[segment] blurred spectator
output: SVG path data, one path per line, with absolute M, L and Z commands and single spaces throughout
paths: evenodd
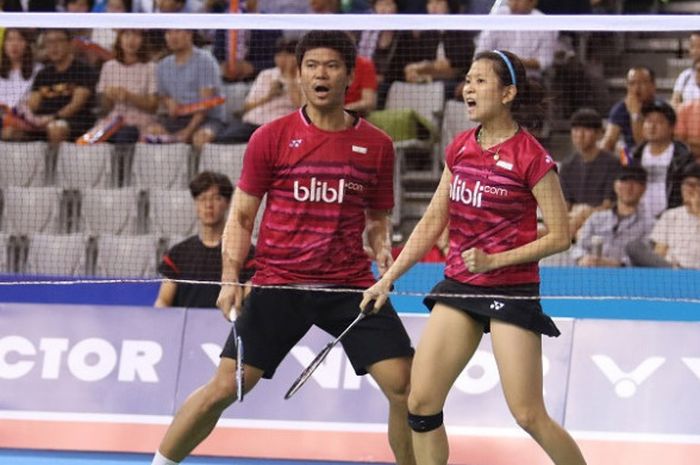
M 124 126 L 111 137 L 108 141 L 118 143 L 136 143 L 140 134 L 156 123 L 155 115 L 158 105 L 155 71 L 155 63 L 150 61 L 144 38 L 144 30 L 138 29 L 119 29 L 115 49 L 116 58 L 107 62 L 102 68 L 96 90 L 100 98 L 101 107 L 107 115 L 99 121 L 96 125 L 104 125 L 118 116 L 122 116 Z
M 594 0 L 539 0 L 538 7 L 539 10 L 548 15 L 575 14 L 592 14 L 592 4 Z
M 2 0 L 2 10 L 6 12 L 56 12 L 56 0 Z
M 640 163 L 648 173 L 647 189 L 642 199 L 642 203 L 646 213 L 651 215 L 655 218 L 666 209 L 681 206 L 681 191 L 680 186 L 681 174 L 686 165 L 693 161 L 693 156 L 684 144 L 673 140 L 673 134 L 676 117 L 674 110 L 669 104 L 660 100 L 653 100 L 644 104 L 641 110 L 643 125 L 643 141 L 633 152 L 632 159 Z
M 295 55 L 297 41 L 292 39 L 279 38 L 275 58 L 276 67 L 261 71 L 256 78 L 246 98 L 244 106 L 244 113 L 241 119 L 235 119 L 221 131 L 214 141 L 218 143 L 246 143 L 254 131 L 263 124 L 288 114 L 299 108 L 302 102 L 302 97 L 297 77 L 298 68 Z
M 614 190 L 617 198 L 615 204 L 611 209 L 595 212 L 587 219 L 582 228 L 577 242 L 571 252 L 572 257 L 578 265 L 588 267 L 610 267 L 629 266 L 631 262 L 625 250 L 628 243 L 647 237 L 653 226 L 653 220 L 641 210 L 640 201 L 646 187 L 647 172 L 640 166 L 635 164 L 623 167 L 618 172 L 614 185 Z
M 675 129 L 675 135 L 677 139 L 685 143 L 689 148 L 696 159 L 700 160 L 700 99 L 694 99 L 680 104 L 677 113 L 678 120 Z M 694 61 L 693 66 L 694 74 L 693 79 L 700 87 L 700 57 Z
M 165 278 L 176 280 L 214 281 L 219 282 L 221 277 L 222 261 L 221 240 L 234 188 L 229 178 L 223 174 L 212 172 L 202 172 L 190 182 L 190 191 L 195 203 L 199 227 L 198 233 L 172 247 L 163 257 L 158 270 Z M 215 308 L 220 286 L 215 284 L 176 283 L 168 280 L 162 282 L 154 306 L 161 307 Z M 240 277 L 240 283 L 247 282 L 253 275 L 252 262 L 255 249 L 251 246 L 248 258 Z
M 184 12 L 195 13 L 203 12 L 205 0 L 133 0 L 132 11 L 139 13 L 155 13 L 157 12 L 170 13 Z
M 308 0 L 310 13 L 315 14 L 331 14 L 340 12 L 340 0 Z
M 393 59 L 396 49 L 398 32 L 393 30 L 377 31 L 364 30 L 361 34 L 358 45 L 358 55 L 372 60 L 375 66 L 378 82 L 383 82 L 389 69 L 389 65 Z M 372 11 L 376 14 L 395 14 L 398 10 L 397 4 L 395 0 L 372 0 Z
M 309 13 L 309 7 L 308 0 L 257 0 L 259 13 L 276 13 L 298 14 Z
M 261 70 L 275 67 L 274 58 L 276 40 L 282 36 L 282 32 L 278 30 L 247 30 L 229 31 L 219 29 L 214 32 L 213 54 L 221 64 L 221 72 L 223 79 L 227 82 L 249 81 L 254 79 Z M 248 1 L 242 5 L 241 13 L 258 13 L 257 1 Z M 223 11 L 224 14 L 229 12 L 228 0 Z M 235 41 L 232 34 L 235 33 Z
M 598 112 L 592 109 L 585 108 L 577 111 L 571 117 L 571 141 L 576 151 L 570 161 L 561 168 L 561 186 L 570 212 L 569 217 L 571 234 L 575 234 L 587 218 L 595 211 L 609 209 L 613 204 L 615 196 L 613 189 L 613 185 L 620 167 L 619 161 L 609 152 L 600 149 L 597 144 L 602 134 L 602 119 Z
M 354 75 L 351 83 L 346 92 L 344 109 L 353 111 L 363 116 L 376 109 L 377 103 L 377 98 L 378 82 L 376 70 L 374 64 L 371 59 L 357 55 L 353 71 Z M 355 35 L 347 33 L 353 40 L 357 39 Z
M 27 95 L 32 85 L 34 79 L 41 66 L 35 62 L 32 47 L 33 47 L 34 33 L 25 29 L 9 28 L 4 31 L 2 42 L 2 53 L 0 57 L 0 105 L 9 108 L 16 107 Z
M 475 53 L 499 49 L 508 50 L 520 57 L 529 77 L 536 78 L 541 78 L 542 72 L 552 65 L 555 52 L 558 46 L 558 31 L 482 31 L 478 37 Z M 538 0 L 508 0 L 506 5 L 499 10 L 497 14 L 526 15 L 543 15 L 541 11 L 537 9 Z
M 117 30 L 109 28 L 94 28 L 91 35 L 91 40 L 95 43 L 106 49 L 110 50 L 114 47 L 117 36 Z M 103 9 L 97 12 L 118 13 L 125 13 L 131 11 L 131 0 L 106 0 L 103 5 Z M 92 11 L 96 13 L 95 7 L 94 6 Z
M 31 120 L 40 133 L 44 133 L 50 143 L 57 144 L 65 140 L 73 140 L 90 128 L 95 120 L 92 111 L 94 105 L 94 89 L 97 76 L 91 67 L 75 58 L 71 42 L 71 33 L 66 29 L 51 29 L 44 32 L 43 41 L 49 63 L 36 74 L 27 103 L 28 110 L 32 113 Z M 11 139 L 22 139 L 27 137 L 27 133 L 19 130 L 12 132 Z
M 601 144 L 602 148 L 611 151 L 615 150 L 620 136 L 622 136 L 624 149 L 630 153 L 636 145 L 642 142 L 642 116 L 641 111 L 643 104 L 655 100 L 656 89 L 654 72 L 650 68 L 643 66 L 636 66 L 629 69 L 626 76 L 626 95 L 624 99 L 617 102 L 612 108 L 608 116 L 609 121 Z
M 682 174 L 681 189 L 683 205 L 665 211 L 656 223 L 649 237 L 651 244 L 647 241 L 638 241 L 631 243 L 628 247 L 628 252 L 636 266 L 673 267 L 700 269 L 700 204 L 700 165 L 696 162 L 685 167 Z
M 65 11 L 71 13 L 88 13 L 92 11 L 93 5 L 93 0 L 65 0 Z
M 207 134 L 216 135 L 221 127 L 225 110 L 221 104 L 208 109 L 198 109 L 194 111 L 183 111 L 183 105 L 196 104 L 211 98 L 222 96 L 222 86 L 217 62 L 209 52 L 193 46 L 193 30 L 166 30 L 165 36 L 166 42 L 172 54 L 162 59 L 157 65 L 156 71 L 158 95 L 167 112 L 160 122 L 148 129 L 148 135 L 156 136 L 155 141 L 194 143 L 198 146 L 211 140 L 197 141 L 195 137 L 196 131 L 207 128 Z M 146 139 L 153 141 L 153 137 Z
M 426 82 L 434 80 L 440 80 L 445 82 L 445 89 L 447 97 L 453 95 L 456 84 L 462 81 L 470 65 L 474 50 L 473 31 L 451 31 L 397 31 L 396 43 L 392 45 L 394 49 L 384 73 L 384 80 L 379 90 L 379 105 L 382 106 L 391 83 L 397 80 L 404 80 L 408 82 Z M 454 0 L 426 0 L 425 4 L 428 14 L 456 14 L 459 10 L 458 2 Z
M 693 62 L 693 66 L 682 71 L 677 78 L 674 84 L 671 100 L 672 105 L 676 110 L 683 103 L 687 103 L 695 100 L 700 99 L 700 84 L 697 78 L 695 65 L 700 58 L 700 31 L 690 33 L 689 39 L 688 56 Z

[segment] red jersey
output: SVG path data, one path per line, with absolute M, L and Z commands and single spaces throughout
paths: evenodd
M 350 129 L 330 133 L 315 127 L 301 110 L 266 124 L 255 132 L 248 143 L 238 187 L 250 195 L 261 197 L 267 193 L 267 203 L 263 216 L 256 251 L 256 272 L 252 282 L 260 285 L 304 283 L 365 287 L 375 283 L 369 260 L 363 249 L 362 233 L 365 227 L 365 209 L 388 210 L 393 207 L 393 174 L 394 154 L 392 141 L 387 135 L 363 119 L 359 119 Z
M 493 149 L 483 150 L 476 140 L 478 127 L 458 135 L 446 150 L 446 163 L 452 174 L 450 189 L 449 219 L 450 250 L 444 275 L 460 282 L 482 286 L 496 286 L 539 282 L 539 270 L 537 262 L 508 266 L 485 273 L 469 273 L 460 253 L 474 246 L 490 254 L 510 250 L 536 240 L 537 236 L 536 200 L 531 191 L 540 179 L 551 169 L 557 169 L 554 161 L 531 134 L 522 129 L 509 139 Z
M 362 90 L 368 88 L 377 91 L 378 87 L 378 81 L 375 66 L 372 60 L 365 57 L 357 56 L 355 64 L 354 74 L 354 78 L 347 91 L 345 97 L 345 104 L 353 103 L 361 99 Z

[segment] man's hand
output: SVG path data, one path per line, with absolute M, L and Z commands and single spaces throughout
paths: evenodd
M 380 277 L 384 275 L 389 268 L 393 263 L 393 258 L 391 252 L 388 248 L 383 248 L 376 254 L 375 261 L 376 261 Z
M 240 315 L 242 308 L 242 303 L 244 296 L 244 288 L 237 284 L 222 284 L 220 292 L 216 302 L 217 306 L 227 320 L 232 321 L 234 315 Z

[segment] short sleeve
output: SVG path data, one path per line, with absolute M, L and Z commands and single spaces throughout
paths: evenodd
M 244 192 L 257 197 L 262 197 L 269 189 L 271 185 L 273 177 L 273 148 L 270 142 L 278 139 L 271 133 L 275 128 L 271 125 L 264 125 L 253 133 L 248 143 L 244 156 L 242 172 L 238 185 Z
M 545 152 L 540 150 L 540 153 L 534 155 L 525 172 L 525 182 L 529 189 L 532 189 L 545 175 L 548 171 L 557 169 L 553 158 Z
M 624 127 L 629 125 L 629 114 L 623 102 L 617 102 L 611 109 L 609 116 L 609 122 L 618 126 Z
M 393 179 L 394 169 L 394 159 L 395 157 L 393 145 L 389 139 L 386 139 L 382 147 L 379 162 L 378 182 L 374 194 L 370 200 L 369 208 L 377 210 L 388 210 L 394 207 L 393 188 L 393 184 L 396 180 Z
M 114 77 L 115 69 L 115 60 L 110 60 L 104 64 L 101 70 L 96 88 L 96 93 L 104 93 L 107 87 L 111 85 L 112 78 Z

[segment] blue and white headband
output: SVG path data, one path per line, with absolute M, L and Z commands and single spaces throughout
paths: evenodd
M 510 60 L 507 56 L 506 54 L 499 50 L 493 50 L 493 53 L 497 54 L 503 61 L 506 65 L 509 71 L 510 77 L 511 77 L 512 85 L 517 86 L 517 83 L 515 71 L 513 66 Z

